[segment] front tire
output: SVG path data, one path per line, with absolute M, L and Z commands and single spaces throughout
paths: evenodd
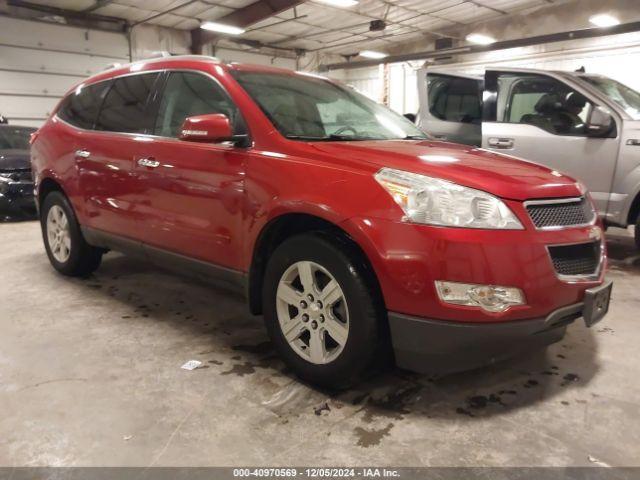
M 638 215 L 635 226 L 635 241 L 637 249 L 640 250 L 640 215 Z
M 85 276 L 96 270 L 101 262 L 103 250 L 89 245 L 84 238 L 74 212 L 67 198 L 60 192 L 55 191 L 48 194 L 43 201 L 40 213 L 40 220 L 45 248 L 50 262 L 57 271 L 68 276 Z
M 287 365 L 299 376 L 309 382 L 331 388 L 344 388 L 356 382 L 371 365 L 383 346 L 385 313 L 378 295 L 356 249 L 325 234 L 304 234 L 287 239 L 273 253 L 267 264 L 263 294 L 263 308 L 266 326 L 272 341 Z

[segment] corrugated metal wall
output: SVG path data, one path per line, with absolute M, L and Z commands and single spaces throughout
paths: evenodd
M 8 117 L 11 123 L 25 125 L 39 126 L 66 91 L 87 76 L 104 69 L 108 64 L 128 61 L 129 49 L 127 38 L 122 34 L 88 30 L 60 25 L 0 17 L 0 113 Z

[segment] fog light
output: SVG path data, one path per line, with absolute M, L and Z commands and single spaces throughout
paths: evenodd
M 463 283 L 440 281 L 435 281 L 436 289 L 441 300 L 447 303 L 461 305 L 479 307 L 490 312 L 502 312 L 515 305 L 522 305 L 526 304 L 525 298 L 523 293 L 519 288 L 485 285 L 469 284 Z

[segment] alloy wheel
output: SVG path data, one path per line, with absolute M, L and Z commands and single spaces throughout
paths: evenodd
M 323 266 L 310 261 L 300 261 L 291 265 L 283 274 L 278 285 L 276 303 L 278 320 L 282 333 L 289 345 L 299 356 L 314 364 L 328 364 L 340 355 L 346 344 L 349 332 L 349 314 L 345 295 L 339 283 Z
M 65 263 L 69 258 L 71 251 L 71 238 L 69 228 L 69 222 L 67 216 L 62 208 L 57 205 L 53 205 L 48 212 L 46 226 L 48 243 L 51 253 L 56 260 L 61 263 Z

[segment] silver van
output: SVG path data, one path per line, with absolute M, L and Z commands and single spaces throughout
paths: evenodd
M 640 249 L 640 93 L 608 77 L 580 72 L 567 72 L 526 69 L 488 69 L 483 76 L 465 75 L 429 68 L 418 71 L 418 82 L 420 106 L 417 121 L 419 127 L 436 139 L 479 146 L 542 164 L 569 174 L 581 180 L 588 188 L 606 225 L 625 227 L 636 224 L 636 243 Z

